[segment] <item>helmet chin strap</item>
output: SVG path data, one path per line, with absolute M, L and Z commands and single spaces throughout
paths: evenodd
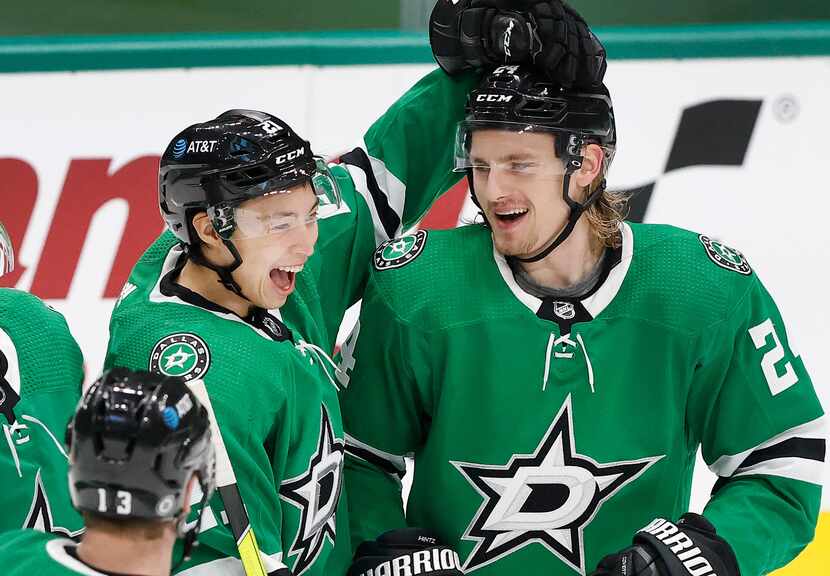
M 232 274 L 242 263 L 242 259 L 236 247 L 230 239 L 236 227 L 234 215 L 234 205 L 227 203 L 209 207 L 207 212 L 214 230 L 235 260 L 228 266 L 219 266 L 209 261 L 202 252 L 201 248 L 196 246 L 192 247 L 188 246 L 188 255 L 194 263 L 212 270 L 217 274 L 220 283 L 228 290 L 255 306 L 250 299 L 246 297 L 238 283 L 233 278 Z
M 524 258 L 512 255 L 508 258 L 525 263 L 536 262 L 543 259 L 564 242 L 571 234 L 582 214 L 599 198 L 606 188 L 606 180 L 602 182 L 592 194 L 582 203 L 576 201 L 571 198 L 568 192 L 571 177 L 573 172 L 579 166 L 573 166 L 569 164 L 569 168 L 563 179 L 563 198 L 569 208 L 568 220 L 563 230 L 550 240 L 542 251 L 531 257 Z M 473 202 L 481 210 L 481 206 L 475 194 L 471 169 L 468 173 L 468 184 Z M 486 219 L 482 210 L 482 216 Z
M 572 168 L 565 175 L 563 181 L 563 198 L 569 208 L 568 220 L 564 228 L 551 240 L 547 244 L 544 249 L 534 256 L 522 258 L 524 257 L 513 256 L 510 258 L 523 263 L 531 263 L 539 261 L 545 258 L 565 241 L 573 231 L 579 219 L 582 215 L 600 196 L 605 188 L 605 181 L 581 203 L 576 201 L 571 198 L 568 192 L 570 180 L 573 170 Z

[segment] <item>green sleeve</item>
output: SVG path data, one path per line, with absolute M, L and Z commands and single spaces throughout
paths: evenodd
M 377 245 L 414 226 L 437 198 L 459 180 L 461 175 L 452 171 L 454 140 L 457 123 L 462 120 L 467 94 L 478 78 L 471 74 L 456 78 L 449 77 L 439 69 L 424 77 L 395 102 L 368 130 L 361 145 L 341 156 L 341 164 L 333 169 L 340 185 L 344 203 L 336 212 L 333 206 L 321 207 L 320 234 L 316 249 L 319 254 L 317 274 L 323 314 L 338 325 L 343 312 L 360 298 L 366 281 L 366 265 Z
M 357 327 L 341 351 L 341 367 L 350 377 L 341 399 L 346 437 L 345 482 L 349 492 L 350 527 L 353 547 L 365 540 L 373 539 L 383 532 L 406 525 L 401 496 L 401 482 L 405 469 L 405 457 L 418 451 L 427 435 L 432 400 L 430 366 L 426 356 L 428 349 L 424 335 L 396 316 L 370 278 Z
M 775 304 L 755 275 L 746 279 L 746 291 L 726 317 L 706 330 L 699 338 L 703 352 L 699 359 L 690 396 L 687 415 L 693 434 L 701 444 L 704 461 L 719 477 L 704 513 L 735 551 L 742 576 L 759 576 L 787 564 L 812 540 L 820 506 L 821 478 L 825 449 L 822 410 L 802 361 L 791 348 L 785 327 Z
M 0 424 L 0 484 L 4 488 L 0 494 L 0 507 L 4 512 L 0 524 L 0 532 L 17 528 L 33 528 L 66 536 L 75 535 L 83 528 L 82 519 L 71 504 L 67 481 L 67 456 L 63 443 L 67 424 L 73 414 L 79 399 L 83 377 L 83 358 L 63 316 L 33 296 L 16 290 L 0 289 Z

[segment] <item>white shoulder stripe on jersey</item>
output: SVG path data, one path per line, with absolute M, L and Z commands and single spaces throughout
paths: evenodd
M 783 477 L 821 485 L 823 480 L 824 463 L 820 461 L 794 457 L 788 457 L 764 461 L 748 467 L 741 468 L 731 477 L 735 478 L 747 475 L 755 475 L 760 474 Z
M 723 455 L 709 466 L 710 470 L 720 477 L 729 477 L 734 475 L 757 474 L 768 474 L 787 477 L 814 482 L 812 478 L 816 478 L 815 469 L 818 463 L 818 482 L 821 482 L 821 470 L 823 463 L 811 459 L 792 457 L 771 458 L 740 469 L 742 463 L 753 453 L 795 438 L 822 440 L 826 440 L 826 420 L 822 417 L 787 430 L 754 447 L 733 455 Z
M 385 469 L 394 475 L 402 476 L 406 470 L 406 465 L 404 456 L 389 453 L 371 446 L 359 440 L 348 434 L 345 434 L 347 453 L 364 460 L 378 460 L 382 461 Z
M 383 161 L 368 154 L 365 144 L 340 157 L 351 176 L 356 190 L 365 200 L 369 208 L 374 228 L 376 246 L 400 234 L 405 203 L 406 185 L 389 171 Z M 371 175 L 367 173 L 367 169 L 371 171 Z

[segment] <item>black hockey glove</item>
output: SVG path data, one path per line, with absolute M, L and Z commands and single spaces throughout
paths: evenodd
M 736 557 L 730 545 L 716 534 L 714 526 L 701 515 L 686 512 L 677 524 L 658 518 L 635 534 L 632 546 L 617 553 L 606 556 L 600 561 L 597 569 L 589 576 L 740 576 Z
M 359 545 L 347 576 L 369 576 L 373 575 L 398 576 L 412 575 L 425 576 L 462 576 L 459 559 L 454 550 L 440 543 L 436 537 L 428 531 L 417 528 L 406 528 L 389 531 L 383 534 L 374 541 L 366 541 Z
M 602 82 L 607 66 L 605 49 L 578 13 L 561 0 L 438 0 L 431 14 L 429 29 L 430 41 L 436 61 L 450 75 L 469 69 L 480 69 L 506 64 L 532 63 L 536 69 L 558 84 L 565 86 L 593 86 Z

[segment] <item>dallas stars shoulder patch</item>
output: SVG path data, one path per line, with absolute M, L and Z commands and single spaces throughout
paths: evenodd
M 376 269 L 381 271 L 390 269 L 399 268 L 413 261 L 416 257 L 422 253 L 427 239 L 428 234 L 426 230 L 419 230 L 416 233 L 392 239 L 380 245 L 374 253 L 373 262 Z
M 175 333 L 160 339 L 154 346 L 150 356 L 149 371 L 166 375 L 181 377 L 188 381 L 204 377 L 210 365 L 210 351 L 205 341 L 194 333 Z
M 714 263 L 723 268 L 745 275 L 750 275 L 752 270 L 745 256 L 740 252 L 704 235 L 699 235 L 699 239 L 706 251 L 707 255 Z

